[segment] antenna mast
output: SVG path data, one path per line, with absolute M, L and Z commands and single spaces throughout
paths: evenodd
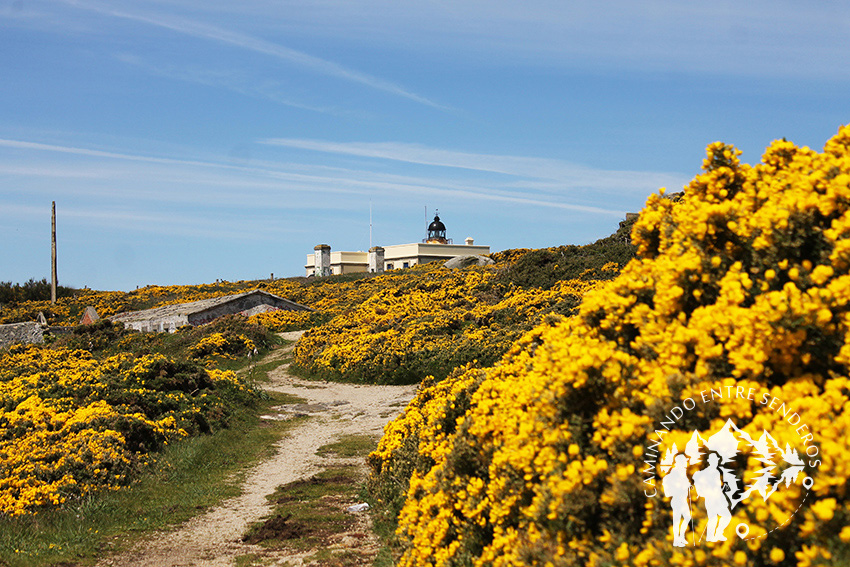
M 52 203 L 52 215 L 51 246 L 52 255 L 51 286 L 51 303 L 55 304 L 57 297 L 57 286 L 58 282 L 57 273 L 57 256 L 56 233 L 56 211 L 55 200 Z
M 370 196 L 369 203 L 369 248 L 371 251 L 372 245 L 372 201 Z

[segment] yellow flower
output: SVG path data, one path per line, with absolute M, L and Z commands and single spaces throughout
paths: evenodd
M 820 521 L 827 521 L 833 518 L 836 506 L 836 500 L 833 498 L 820 500 L 811 506 L 811 510 Z
M 630 554 L 628 546 L 625 542 L 617 548 L 616 557 L 617 561 L 625 561 L 629 558 Z

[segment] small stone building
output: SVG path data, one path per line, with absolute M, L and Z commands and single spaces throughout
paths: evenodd
M 181 326 L 190 325 L 194 326 L 204 324 L 226 315 L 237 314 L 248 316 L 273 310 L 312 311 L 310 308 L 261 290 L 254 290 L 244 293 L 167 306 L 141 311 L 120 313 L 109 318 L 113 321 L 124 324 L 125 327 L 144 332 L 172 332 Z

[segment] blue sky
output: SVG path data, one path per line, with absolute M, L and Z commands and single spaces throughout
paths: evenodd
M 49 277 L 51 200 L 57 202 L 60 284 L 126 290 L 149 284 L 177 284 L 301 275 L 306 254 L 319 242 L 338 250 L 367 250 L 371 202 L 373 245 L 413 242 L 424 237 L 425 211 L 439 209 L 450 237 L 461 243 L 467 235 L 494 250 L 588 243 L 613 232 L 626 212 L 637 211 L 660 186 L 677 191 L 698 172 L 706 145 L 719 139 L 737 145 L 752 164 L 772 140 L 782 137 L 817 149 L 850 118 L 850 4 L 843 2 L 708 2 L 429 1 L 363 0 L 358 2 L 239 0 L 109 2 L 103 0 L 0 0 L 0 281 Z

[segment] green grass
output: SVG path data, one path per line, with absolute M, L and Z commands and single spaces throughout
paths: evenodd
M 323 456 L 336 455 L 343 458 L 360 457 L 365 457 L 376 448 L 379 438 L 378 436 L 366 434 L 350 434 L 340 438 L 337 442 L 325 445 L 316 450 L 316 454 Z
M 292 397 L 272 394 L 259 407 L 246 409 L 236 417 L 231 427 L 210 435 L 188 439 L 167 448 L 159 457 L 156 465 L 143 473 L 137 483 L 126 489 L 98 494 L 65 509 L 16 518 L 0 518 L 0 565 L 11 567 L 35 567 L 66 564 L 85 565 L 93 564 L 98 557 L 126 548 L 144 534 L 178 524 L 239 493 L 241 474 L 252 464 L 271 455 L 274 450 L 273 445 L 284 432 L 303 422 L 304 417 L 277 423 L 260 420 L 259 415 L 282 403 L 292 403 Z
M 244 541 L 275 550 L 284 549 L 310 553 L 307 559 L 328 567 L 369 565 L 372 561 L 368 554 L 356 549 L 337 549 L 329 547 L 328 543 L 334 535 L 350 532 L 355 524 L 355 518 L 345 510 L 352 504 L 364 501 L 367 497 L 363 475 L 356 465 L 334 464 L 314 476 L 279 487 L 270 498 L 274 506 L 272 514 L 266 519 L 253 525 L 245 536 Z M 320 447 L 316 453 L 325 457 L 363 458 L 377 446 L 377 437 L 372 435 L 354 434 L 341 437 L 338 441 Z M 354 537 L 367 538 L 367 534 L 353 533 Z
M 291 357 L 271 361 L 255 365 L 251 369 L 252 372 L 263 373 L 267 373 L 275 370 L 286 363 L 290 362 Z
M 389 507 L 377 500 L 369 494 L 364 485 L 361 499 L 370 505 L 369 511 L 372 522 L 373 531 L 380 541 L 381 545 L 374 560 L 373 567 L 393 567 L 400 554 L 400 550 L 395 533 L 397 526 L 397 519 Z
M 291 363 L 293 356 L 291 351 L 273 360 L 265 360 L 262 351 L 259 357 L 251 359 L 240 359 L 241 367 L 231 369 L 247 377 L 248 380 L 257 383 L 266 383 L 270 382 L 268 374 L 276 370 L 285 364 Z M 273 346 L 271 352 L 292 345 L 295 341 L 286 340 L 275 334 L 271 334 L 271 339 Z
M 266 383 L 270 381 L 268 377 L 269 373 L 274 371 L 283 365 L 291 361 L 291 357 L 286 357 L 284 358 L 245 366 L 239 370 L 251 380 L 258 382 L 262 382 Z
M 308 400 L 302 397 L 293 394 L 278 392 L 269 392 L 269 394 L 273 399 L 275 403 L 275 407 L 283 405 L 303 404 L 308 402 Z
M 244 555 L 235 557 L 235 567 L 253 567 L 258 566 L 263 564 L 262 556 L 255 554 L 248 554 Z
M 273 549 L 283 548 L 305 551 L 321 548 L 331 534 L 344 532 L 353 525 L 353 517 L 345 512 L 345 508 L 357 499 L 361 478 L 355 466 L 336 466 L 327 469 L 307 479 L 298 481 L 279 487 L 269 498 L 274 504 L 274 510 L 269 518 L 252 526 L 244 537 L 244 541 Z

